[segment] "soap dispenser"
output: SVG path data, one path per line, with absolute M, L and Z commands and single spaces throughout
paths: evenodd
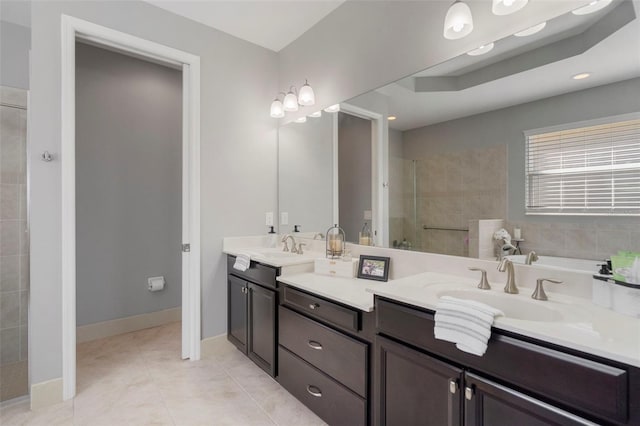
M 372 235 L 371 230 L 368 224 L 368 222 L 365 222 L 360 233 L 359 234 L 359 244 L 368 246 L 372 245 Z
M 277 247 L 278 242 L 278 238 L 273 226 L 269 226 L 270 229 L 268 233 L 268 244 L 269 248 L 273 248 Z

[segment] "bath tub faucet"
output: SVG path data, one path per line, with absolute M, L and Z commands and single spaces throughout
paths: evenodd
M 530 251 L 532 252 L 527 253 L 525 260 L 525 264 L 527 265 L 531 265 L 534 261 L 535 262 L 539 260 L 539 258 L 535 251 Z
M 504 257 L 500 262 L 497 268 L 500 272 L 507 272 L 507 280 L 506 284 L 504 288 L 505 293 L 512 294 L 518 294 L 519 292 L 515 280 L 515 273 L 512 261 Z

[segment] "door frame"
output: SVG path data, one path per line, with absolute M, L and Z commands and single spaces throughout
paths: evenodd
M 182 357 L 197 361 L 200 357 L 201 317 L 200 177 L 200 57 L 195 55 L 70 16 L 61 15 L 61 156 L 62 210 L 62 356 L 63 400 L 74 398 L 76 390 L 76 208 L 75 179 L 76 170 L 75 145 L 75 44 L 79 40 L 172 67 L 182 69 L 183 80 L 182 97 L 182 244 L 190 244 L 190 251 L 182 252 Z
M 388 144 L 388 136 L 386 118 L 381 114 L 347 103 L 340 103 L 340 111 L 351 115 L 371 121 L 372 185 L 372 230 L 375 231 L 373 237 L 374 245 L 380 247 L 389 247 L 389 202 L 388 179 L 388 161 L 384 161 L 388 156 L 389 149 Z M 338 132 L 338 115 L 336 112 L 333 123 L 333 223 L 339 223 L 339 206 L 338 145 L 339 141 Z

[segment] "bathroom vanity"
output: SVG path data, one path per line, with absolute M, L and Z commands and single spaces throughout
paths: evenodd
M 494 262 L 419 254 L 450 273 L 422 272 L 380 283 L 367 280 L 333 277 L 313 273 L 311 259 L 295 258 L 296 267 L 282 266 L 283 260 L 262 263 L 254 260 L 245 274 L 232 269 L 234 257 L 229 255 L 229 339 L 300 401 L 331 425 L 488 425 L 492 426 L 533 425 L 640 425 L 640 326 L 636 319 L 618 314 L 592 304 L 590 298 L 554 292 L 558 287 L 549 288 L 550 301 L 537 301 L 530 298 L 531 287 L 522 286 L 519 294 L 504 294 L 500 284 L 489 290 L 476 289 L 477 278 L 465 268 L 470 264 L 495 267 Z M 474 299 L 493 305 L 504 311 L 505 315 L 496 319 L 486 353 L 481 358 L 459 350 L 451 343 L 435 339 L 433 331 L 435 306 L 442 295 Z M 520 265 L 516 271 L 523 284 L 547 272 L 542 268 Z M 505 277 L 490 271 L 490 282 L 497 284 Z M 396 255 L 396 267 L 401 267 L 403 257 L 416 255 L 408 253 Z M 567 274 L 563 290 L 571 290 L 570 278 Z

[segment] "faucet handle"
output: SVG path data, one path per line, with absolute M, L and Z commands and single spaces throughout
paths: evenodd
M 541 278 L 543 279 L 537 279 L 536 284 L 536 288 L 533 293 L 531 297 L 536 300 L 546 301 L 548 298 L 544 290 L 544 288 L 543 284 L 545 281 L 557 284 L 563 283 L 563 281 L 562 281 L 551 279 Z
M 303 246 L 306 246 L 306 244 L 301 242 L 302 243 L 298 243 L 298 246 L 297 253 L 300 255 L 304 254 L 303 250 Z
M 491 289 L 491 287 L 487 279 L 487 274 L 486 270 L 480 268 L 472 267 L 468 267 L 468 270 L 473 271 L 478 271 L 482 273 L 480 282 L 477 287 L 480 289 L 487 290 Z

